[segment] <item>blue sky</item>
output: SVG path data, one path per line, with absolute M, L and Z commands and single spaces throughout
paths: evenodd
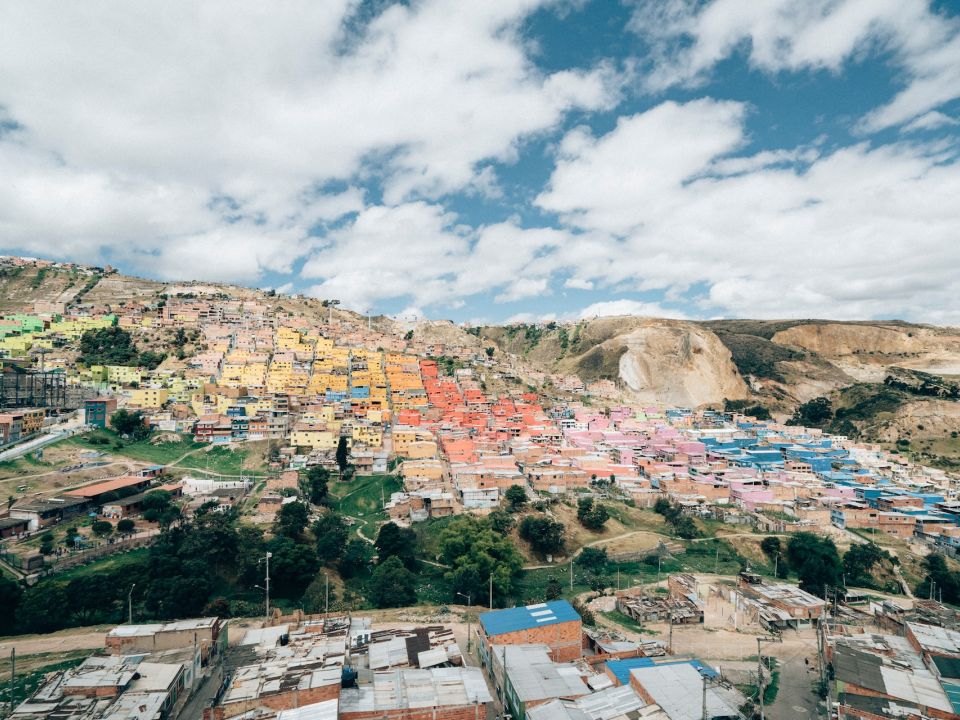
M 932 323 L 960 323 L 960 157 L 960 20 L 956 3 L 917 0 L 703 0 L 416 2 L 404 4 L 334 0 L 285 4 L 96 2 L 61 7 L 34 2 L 0 9 L 0 251 L 112 265 L 128 272 L 162 279 L 210 279 L 331 297 L 361 311 L 475 322 L 562 319 L 626 313 L 675 317 L 762 317 L 899 318 Z

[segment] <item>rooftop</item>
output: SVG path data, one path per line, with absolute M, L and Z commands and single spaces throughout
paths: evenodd
M 448 668 L 410 669 L 393 670 L 373 673 L 373 682 L 343 689 L 340 696 L 340 708 L 342 713 L 359 712 L 379 712 L 396 709 L 460 706 L 492 702 L 482 671 L 479 667 L 452 667 Z
M 487 612 L 480 615 L 479 620 L 486 634 L 492 636 L 548 625 L 581 620 L 580 616 L 566 600 L 555 600 L 544 603 Z

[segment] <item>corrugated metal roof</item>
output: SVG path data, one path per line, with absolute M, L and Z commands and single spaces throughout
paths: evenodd
M 665 665 L 688 664 L 695 668 L 699 672 L 705 673 L 710 677 L 715 677 L 719 674 L 712 668 L 697 660 L 685 659 L 672 659 L 642 657 L 608 661 L 606 666 L 621 685 L 629 685 L 630 673 L 633 669 Z
M 580 621 L 580 616 L 566 600 L 556 600 L 544 603 L 487 612 L 480 615 L 479 620 L 486 634 L 490 636 L 543 626 L 573 621 Z
M 332 699 L 325 701 L 319 702 L 293 709 L 283 710 L 278 714 L 276 720 L 336 720 L 338 712 L 338 699 Z
M 634 669 L 631 674 L 636 680 L 672 720 L 685 720 L 702 717 L 702 695 L 704 679 L 698 671 L 690 664 L 673 664 L 668 665 Z M 724 688 L 708 687 L 707 692 L 708 717 L 741 717 L 737 707 L 746 699 L 737 693 Z

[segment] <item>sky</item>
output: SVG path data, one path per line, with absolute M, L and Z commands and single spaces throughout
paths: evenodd
M 222 2 L 97 1 L 62 3 L 36 0 L 0 5 L 0 252 L 112 266 L 150 278 L 222 281 L 340 300 L 346 308 L 404 318 L 441 318 L 470 323 L 569 320 L 615 314 L 675 317 L 890 319 L 960 325 L 960 2 L 916 0 L 490 0 Z

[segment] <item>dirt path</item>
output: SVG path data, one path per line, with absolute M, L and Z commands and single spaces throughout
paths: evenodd
M 576 558 L 580 555 L 584 548 L 598 546 L 641 534 L 653 535 L 662 538 L 662 542 L 669 542 L 671 538 L 649 530 L 636 530 L 614 536 L 601 538 L 587 543 L 578 548 L 572 555 L 567 557 L 561 562 L 550 564 L 538 564 L 524 565 L 522 569 L 527 570 L 547 569 L 556 568 L 568 563 Z
M 104 647 L 106 632 L 99 627 L 92 628 L 88 627 L 70 629 L 47 635 L 31 635 L 6 638 L 0 641 L 0 656 L 9 656 L 11 649 L 15 648 L 18 655 L 27 655 L 43 653 L 54 653 L 85 649 L 96 649 Z

